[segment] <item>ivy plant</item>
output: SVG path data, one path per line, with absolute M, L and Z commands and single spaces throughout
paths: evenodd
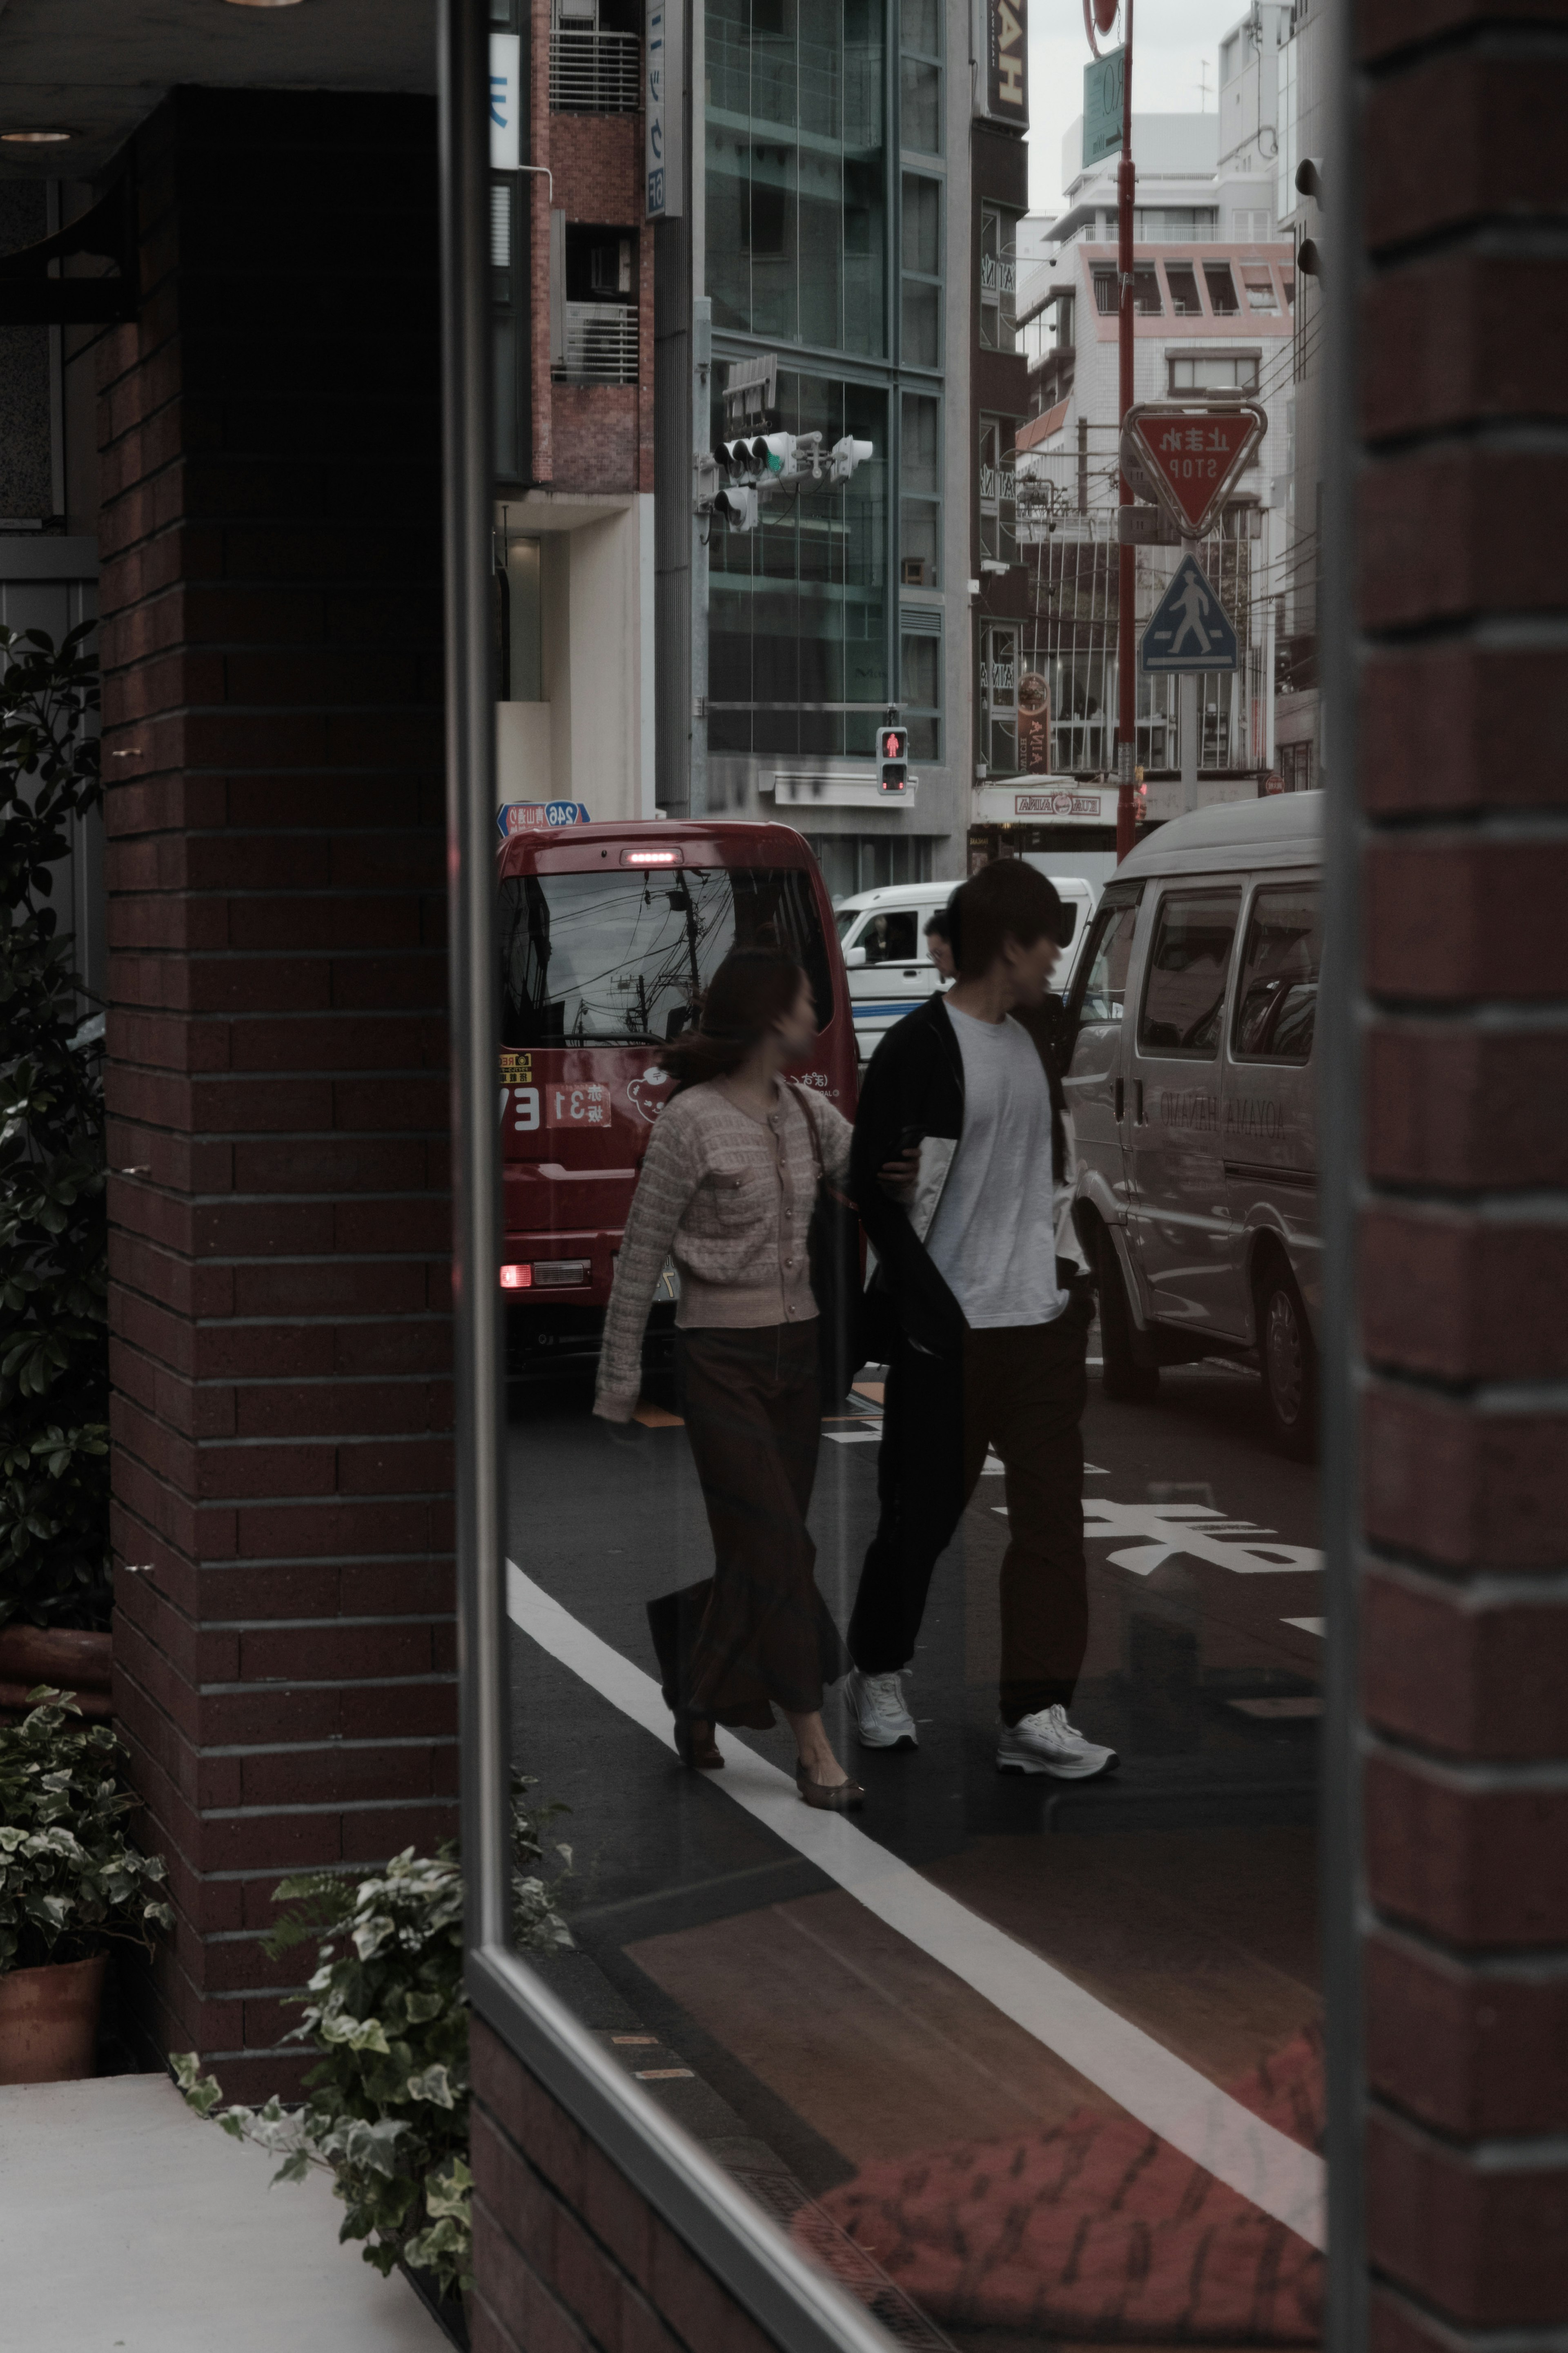
M 162 1893 L 166 1875 L 163 1858 L 142 1853 L 126 1835 L 125 1818 L 141 1801 L 122 1785 L 127 1751 L 110 1725 L 85 1723 L 75 1699 L 42 1686 L 29 1695 L 29 1711 L 18 1725 L 0 1725 L 0 1977 L 11 1970 L 92 1958 L 112 1939 L 132 1940 L 151 1950 L 155 1929 L 173 1927 L 173 1914 Z
M 457 2295 L 471 2286 L 468 2022 L 464 1986 L 463 1883 L 456 1851 L 449 1842 L 425 1859 L 408 1848 L 375 1876 L 358 1883 L 324 1872 L 281 1882 L 275 1900 L 291 1907 L 264 1944 L 272 1957 L 319 1936 L 318 1966 L 302 1997 L 303 2017 L 290 2036 L 322 2054 L 307 2079 L 302 2107 L 224 2105 L 216 2079 L 201 2076 L 195 2053 L 172 2058 L 175 2078 L 192 2106 L 237 2138 L 256 2142 L 283 2159 L 273 2180 L 300 2180 L 314 2167 L 329 2170 L 346 2210 L 339 2238 L 366 2241 L 363 2257 L 384 2274 L 399 2262 L 424 2274 L 438 2296 Z M 519 1777 L 514 1786 L 512 1829 L 513 1928 L 519 1946 L 535 1950 L 572 1945 L 572 1936 L 553 1900 L 571 1862 L 570 1848 L 545 1836 L 555 1808 L 529 1804 L 530 1783 Z M 547 1844 L 554 1857 L 544 1875 Z
M 70 848 L 71 829 L 100 800 L 97 668 L 85 623 L 56 646 L 46 633 L 0 630 L 0 1627 L 13 1618 L 41 1626 L 102 1628 L 109 1623 L 107 1272 L 101 1016 L 89 1015 L 71 937 L 52 902 L 58 872 Z

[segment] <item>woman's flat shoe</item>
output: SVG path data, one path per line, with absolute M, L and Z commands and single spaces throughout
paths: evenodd
M 712 1724 L 704 1720 L 688 1720 L 677 1722 L 675 1737 L 677 1749 L 681 1761 L 689 1768 L 700 1770 L 723 1769 L 724 1758 L 715 1741 Z
M 847 1778 L 836 1785 L 824 1785 L 811 1779 L 804 1764 L 797 1762 L 795 1773 L 798 1794 L 808 1806 L 817 1810 L 843 1812 L 859 1810 L 864 1804 L 865 1793 L 861 1785 Z

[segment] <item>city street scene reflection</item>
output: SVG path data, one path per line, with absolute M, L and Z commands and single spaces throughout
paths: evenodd
M 513 1751 L 571 1852 L 553 1890 L 573 1944 L 530 1958 L 616 2063 L 903 2343 L 993 2348 L 1041 2343 L 1310 2345 L 1320 2335 L 1325 2177 L 1314 1823 L 1323 1620 L 1309 1308 L 1319 1293 L 1310 1076 L 1319 953 L 1313 817 L 1259 803 L 1178 823 L 1129 860 L 1087 921 L 1030 866 L 989 865 L 942 905 L 957 976 L 844 1054 L 858 1013 L 804 845 L 776 828 L 586 827 L 548 851 L 520 844 L 501 855 Z M 871 1245 L 835 1271 L 803 1230 L 824 1190 L 857 1200 Z M 818 1344 L 834 1314 L 886 1352 L 840 1362 Z M 933 1133 L 904 1123 L 896 1087 L 923 1070 Z

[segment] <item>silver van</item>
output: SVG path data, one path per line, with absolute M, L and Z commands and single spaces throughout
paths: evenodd
M 849 896 L 837 904 L 836 914 L 847 973 L 858 1056 L 868 1060 L 882 1035 L 901 1017 L 943 987 L 928 950 L 923 929 L 931 913 L 945 906 L 959 881 L 882 886 Z M 1065 905 L 1073 911 L 1072 931 L 1053 987 L 1065 997 L 1083 945 L 1097 894 L 1093 885 L 1079 877 L 1050 876 Z M 1027 861 L 1043 868 L 1041 859 Z
M 1258 1361 L 1274 1430 L 1292 1451 L 1309 1452 L 1315 1430 L 1317 1338 L 1321 1292 L 1313 1049 L 1321 944 L 1321 794 L 1311 793 L 1212 807 L 1166 824 L 1129 854 L 1102 894 L 1068 1003 L 1070 1057 L 1066 1082 L 1077 1155 L 1075 1220 L 1100 1278 L 1105 1393 L 1129 1400 L 1154 1396 L 1162 1366 L 1225 1353 Z

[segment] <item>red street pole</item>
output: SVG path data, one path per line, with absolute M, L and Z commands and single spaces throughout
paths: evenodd
M 1136 708 L 1135 547 L 1124 537 L 1119 546 L 1119 581 L 1117 772 L 1119 786 L 1117 817 L 1117 858 L 1122 860 L 1133 848 L 1135 819 Z M 1132 37 L 1133 0 L 1121 0 L 1124 11 L 1122 140 L 1117 176 L 1119 219 L 1118 242 L 1120 288 L 1119 420 L 1122 427 L 1134 400 L 1133 223 L 1135 176 L 1132 151 Z M 1133 504 L 1132 491 L 1119 467 L 1120 503 L 1123 512 Z

